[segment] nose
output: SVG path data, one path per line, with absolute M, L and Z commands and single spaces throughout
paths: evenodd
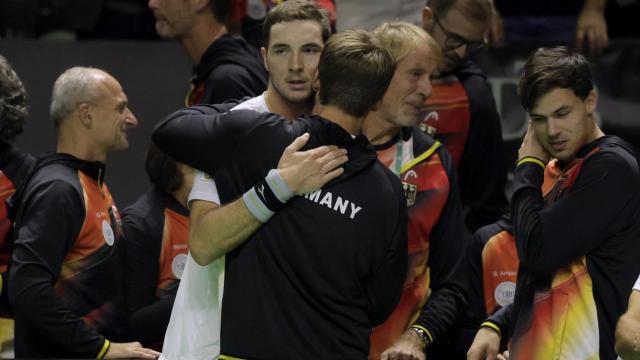
M 547 122 L 547 130 L 548 136 L 552 138 L 557 136 L 561 133 L 561 129 L 559 125 L 559 121 L 558 120 L 553 118 L 554 117 L 550 117 Z
M 292 71 L 300 71 L 303 69 L 303 65 L 302 56 L 301 52 L 299 52 L 295 51 L 291 53 L 289 64 L 289 70 Z
M 126 123 L 128 127 L 134 128 L 137 127 L 138 123 L 138 121 L 136 117 L 131 111 L 132 110 L 127 109 L 127 113 L 125 119 L 125 123 Z
M 420 79 L 418 83 L 418 90 L 419 94 L 423 96 L 423 101 L 429 98 L 432 94 L 432 85 L 431 81 L 430 74 L 424 74 Z
M 155 10 L 157 8 L 157 4 L 156 1 L 158 0 L 149 0 L 147 4 L 148 6 L 151 10 Z

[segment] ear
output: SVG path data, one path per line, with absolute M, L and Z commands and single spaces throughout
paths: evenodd
M 265 47 L 261 47 L 260 50 L 261 55 L 265 69 L 269 72 L 269 70 L 267 62 L 267 51 Z
M 433 23 L 433 11 L 429 6 L 425 6 L 422 10 L 422 26 L 424 30 L 428 32 L 432 29 Z
M 595 113 L 597 105 L 597 93 L 593 90 L 592 89 L 585 99 L 585 104 L 587 112 L 587 113 L 591 115 Z
M 90 105 L 86 103 L 81 103 L 78 108 L 78 117 L 80 122 L 83 126 L 87 128 L 91 128 L 93 119 Z

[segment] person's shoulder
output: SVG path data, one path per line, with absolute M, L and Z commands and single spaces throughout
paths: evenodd
M 269 112 L 264 96 L 264 94 L 257 96 L 240 103 L 231 109 L 231 111 L 244 110 L 252 110 L 258 112 L 264 113 Z
M 160 190 L 152 189 L 143 194 L 132 204 L 122 211 L 122 221 L 124 226 L 125 232 L 130 229 L 134 228 L 141 232 L 146 234 L 157 233 L 161 234 L 163 230 L 163 224 L 164 212 L 167 202 Z
M 77 209 L 84 208 L 84 193 L 76 170 L 70 168 L 60 164 L 53 164 L 44 168 L 37 170 L 26 185 L 26 189 L 21 198 L 22 203 L 38 202 L 42 206 L 51 206 L 51 211 L 74 211 L 71 209 Z
M 281 115 L 268 112 L 260 112 L 250 108 L 246 108 L 244 109 L 235 109 L 230 112 L 230 116 L 234 119 L 246 119 L 250 121 L 254 126 L 260 127 L 265 126 L 282 125 L 288 122 L 286 118 Z
M 453 161 L 449 152 L 443 144 L 436 140 L 431 136 L 425 133 L 415 126 L 411 135 L 412 135 L 414 142 L 414 156 L 419 157 L 428 154 L 422 161 L 429 159 L 432 154 L 437 154 L 448 173 L 449 177 L 452 175 L 448 172 L 453 169 L 451 165 Z
M 606 136 L 596 140 L 594 150 L 586 155 L 584 162 L 595 166 L 601 167 L 610 171 L 623 171 L 636 179 L 640 180 L 640 167 L 638 154 L 633 146 L 616 136 Z
M 399 195 L 403 196 L 402 184 L 397 175 L 386 166 L 380 161 L 376 160 L 370 168 L 371 176 L 375 176 L 381 182 L 381 186 L 384 186 L 384 191 L 381 187 L 379 194 L 382 195 L 386 191 L 391 190 L 391 193 L 397 196 Z M 370 176 L 369 180 L 373 180 L 374 178 Z
M 65 184 L 78 188 L 80 185 L 78 174 L 78 170 L 66 165 L 62 163 L 53 163 L 42 167 L 36 168 L 29 181 L 28 187 L 32 188 L 49 184 L 53 184 L 60 189 L 65 188 Z
M 474 61 L 470 60 L 465 60 L 459 67 L 455 69 L 454 73 L 458 79 L 462 82 L 471 81 L 487 81 L 487 76 L 484 72 Z
M 508 231 L 498 222 L 496 223 L 488 224 L 478 229 L 473 235 L 474 241 L 478 241 L 484 246 L 492 238 L 498 234 L 504 231 Z
M 141 195 L 131 204 L 122 211 L 123 220 L 126 218 L 138 218 L 142 220 L 151 215 L 158 210 L 162 211 L 165 206 L 166 201 L 162 195 L 160 190 L 157 190 L 153 187 Z

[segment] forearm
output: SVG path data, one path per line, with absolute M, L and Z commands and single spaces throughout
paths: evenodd
M 511 212 L 514 224 L 514 230 L 519 259 L 522 265 L 525 269 L 530 270 L 529 265 L 533 265 L 539 257 L 540 248 L 542 247 L 540 243 L 540 212 L 544 206 L 542 194 L 540 189 L 543 181 L 543 170 L 538 164 L 526 163 L 517 167 L 515 171 L 514 182 L 514 192 L 511 203 Z
M 629 314 L 626 314 L 622 316 L 618 322 L 616 330 L 616 340 L 615 347 L 616 351 L 622 359 L 627 360 L 629 359 L 640 360 L 640 321 L 636 318 Z
M 449 330 L 456 318 L 462 304 L 462 297 L 460 289 L 453 287 L 445 287 L 433 292 L 425 304 L 418 318 L 413 325 L 418 326 L 428 331 L 431 337 L 430 341 L 436 341 L 444 335 Z
M 189 236 L 189 243 L 191 254 L 198 264 L 204 266 L 229 252 L 242 243 L 259 228 L 262 224 L 247 208 L 242 198 L 221 207 L 207 201 L 194 201 L 191 205 L 191 214 Z
M 497 311 L 483 322 L 481 326 L 488 327 L 493 329 L 500 334 L 501 337 L 506 336 L 508 333 L 511 325 L 511 321 L 513 313 L 513 303 L 502 308 Z
M 429 250 L 428 264 L 429 269 L 431 294 L 422 308 L 416 323 L 421 325 L 436 339 L 444 335 L 451 327 L 460 311 L 464 307 L 465 299 L 463 288 L 467 271 L 467 266 L 463 256 L 468 246 L 465 239 L 461 202 L 455 181 L 455 173 L 452 166 L 447 168 L 447 173 L 450 180 L 449 187 L 449 195 L 436 225 L 431 232 Z M 423 233 L 428 234 L 430 230 L 426 227 L 422 229 Z M 426 226 L 419 220 L 418 225 Z
M 33 286 L 20 292 L 19 296 L 11 299 L 17 317 L 26 320 L 32 328 L 37 329 L 40 336 L 68 351 L 72 351 L 78 357 L 96 358 L 103 348 L 106 339 L 91 328 L 56 297 L 53 287 L 44 284 L 39 286 Z M 13 281 L 19 281 L 19 278 L 12 278 Z
M 198 106 L 177 111 L 167 117 L 156 126 L 152 134 L 152 140 L 160 149 L 175 159 L 194 168 L 206 171 L 211 175 L 222 160 L 226 158 L 226 154 L 235 147 L 239 138 L 246 128 L 255 119 L 251 116 L 243 118 L 222 111 L 227 109 L 221 105 L 212 105 L 210 106 Z

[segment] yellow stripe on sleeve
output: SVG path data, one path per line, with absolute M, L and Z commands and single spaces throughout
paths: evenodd
M 484 322 L 480 325 L 481 329 L 483 327 L 487 327 L 492 329 L 496 331 L 501 338 L 501 332 L 499 327 L 495 324 L 491 322 L 487 321 L 485 322 Z
M 517 162 L 517 166 L 519 166 L 526 163 L 533 163 L 537 164 L 542 167 L 543 171 L 546 167 L 546 166 L 543 161 L 537 158 L 529 156 L 527 156 L 521 159 Z
M 106 354 L 110 346 L 110 341 L 106 339 L 105 340 L 102 348 L 100 351 L 97 356 L 97 359 L 103 359 Z

